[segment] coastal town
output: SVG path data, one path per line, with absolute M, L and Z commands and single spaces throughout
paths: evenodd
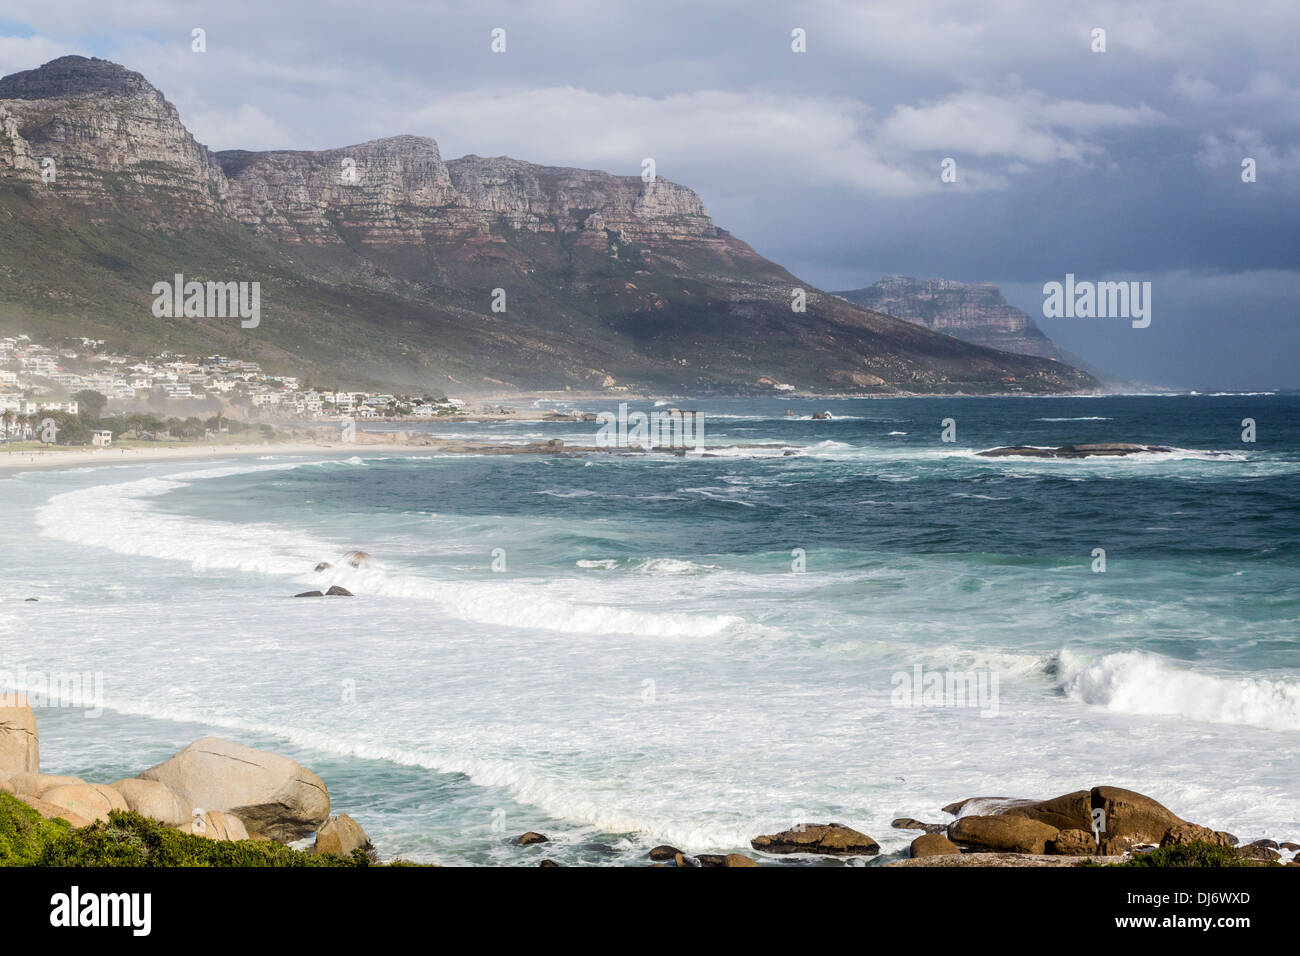
M 114 415 L 147 414 L 162 418 L 234 418 L 263 423 L 293 423 L 347 419 L 427 420 L 453 416 L 469 408 L 464 400 L 431 394 L 411 395 L 311 385 L 294 376 L 270 374 L 259 363 L 221 355 L 198 357 L 163 351 L 151 356 L 133 356 L 105 349 L 105 341 L 82 337 L 62 345 L 36 342 L 27 334 L 0 336 L 0 443 L 38 440 L 42 415 L 99 417 L 110 404 Z M 89 441 L 107 445 L 113 438 L 99 428 Z M 86 409 L 87 401 L 99 407 Z

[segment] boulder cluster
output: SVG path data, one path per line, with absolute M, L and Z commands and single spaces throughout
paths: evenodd
M 969 798 L 941 808 L 955 819 L 948 823 L 927 823 L 908 817 L 893 820 L 895 829 L 922 831 L 911 843 L 907 859 L 893 866 L 929 858 L 925 865 L 1037 866 L 1070 864 L 1069 858 L 1091 857 L 1101 862 L 1119 861 L 1132 853 L 1152 848 L 1204 843 L 1226 848 L 1249 863 L 1270 863 L 1282 860 L 1281 850 L 1300 851 L 1300 844 L 1258 840 L 1242 846 L 1234 835 L 1184 820 L 1154 799 L 1137 792 L 1113 786 L 1099 786 L 1044 800 L 1002 798 Z M 780 832 L 756 837 L 750 842 L 754 850 L 771 855 L 799 854 L 844 857 L 877 856 L 881 847 L 869 836 L 839 823 L 804 823 Z M 672 846 L 659 846 L 649 852 L 654 865 L 699 866 L 759 865 L 729 861 L 738 856 L 690 856 Z
M 214 737 L 201 738 L 166 760 L 133 776 L 106 784 L 89 782 L 77 777 L 41 773 L 38 735 L 34 713 L 28 703 L 0 705 L 0 790 L 27 804 L 47 819 L 61 818 L 77 828 L 108 820 L 110 811 L 133 811 L 185 832 L 215 840 L 263 839 L 288 844 L 316 833 L 315 852 L 347 855 L 357 848 L 373 854 L 373 848 L 362 827 L 346 814 L 331 816 L 328 788 L 318 776 L 291 759 Z
M 1278 844 L 1265 839 L 1241 846 L 1236 836 L 1184 820 L 1151 797 L 1119 787 L 1099 786 L 1043 800 L 1001 798 L 969 798 L 944 806 L 942 811 L 957 818 L 948 824 L 924 824 L 907 817 L 893 821 L 894 828 L 927 830 L 912 842 L 909 855 L 913 859 L 961 854 L 1014 854 L 1026 856 L 1119 857 L 1147 848 L 1184 845 L 1197 842 L 1230 849 L 1247 861 L 1274 862 L 1282 859 L 1278 849 L 1300 849 L 1297 844 Z

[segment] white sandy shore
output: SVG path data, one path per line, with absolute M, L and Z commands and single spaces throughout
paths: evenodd
M 259 443 L 215 445 L 183 444 L 153 448 L 139 447 L 0 451 L 0 476 L 24 471 L 136 464 L 164 461 L 196 461 L 234 457 L 273 455 L 297 456 L 342 454 L 346 456 L 380 454 L 426 454 L 437 449 L 394 443 L 370 442 L 361 443 L 291 442 Z

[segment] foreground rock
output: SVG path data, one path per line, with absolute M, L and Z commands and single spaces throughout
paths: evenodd
M 1233 848 L 1233 852 L 1242 859 L 1268 863 L 1280 861 L 1282 855 L 1276 850 L 1277 844 L 1270 840 L 1259 840 L 1247 845 Z
M 927 833 L 916 838 L 911 844 L 909 850 L 910 858 L 914 859 L 929 856 L 957 854 L 961 852 L 960 847 L 940 833 Z
M 912 830 L 921 830 L 927 833 L 943 833 L 947 828 L 947 824 L 929 824 L 910 818 L 897 818 L 891 822 L 891 827 L 899 829 Z
M 91 821 L 66 808 L 54 805 L 37 797 L 25 794 L 17 794 L 16 798 L 34 809 L 45 819 L 55 819 L 60 818 L 66 820 L 72 827 L 77 828 L 90 825 Z
M 28 703 L 18 704 L 15 699 L 16 695 L 0 691 L 0 774 L 39 772 L 39 748 L 38 733 L 34 713 Z
M 39 799 L 59 807 L 63 807 L 82 818 L 96 822 L 107 821 L 110 811 L 116 810 L 125 811 L 129 809 L 125 800 L 119 792 L 104 784 L 79 783 L 62 785 L 50 788 L 44 791 Z
M 1092 807 L 1104 811 L 1104 834 L 1110 838 L 1126 838 L 1136 844 L 1159 844 L 1169 830 L 1186 822 L 1155 800 L 1137 792 L 1115 787 L 1103 786 L 1093 788 L 1091 792 Z
M 130 810 L 173 827 L 187 828 L 193 818 L 193 806 L 177 792 L 162 782 L 137 778 L 126 778 L 114 782 L 111 787 L 122 795 Z
M 519 836 L 515 841 L 517 845 L 525 846 L 549 842 L 549 838 L 542 834 L 533 831 L 529 831 Z
M 235 815 L 222 811 L 208 811 L 200 814 L 195 810 L 195 814 L 188 824 L 176 828 L 197 836 L 219 841 L 233 841 L 249 839 L 250 836 L 243 822 Z
M 960 818 L 948 827 L 949 838 L 969 849 L 1071 855 L 1117 855 L 1139 845 L 1180 845 L 1199 840 L 1226 847 L 1236 843 L 1235 836 L 1185 821 L 1151 797 L 1124 788 L 1100 786 L 1038 801 L 997 797 L 965 799 L 942 808 Z M 1095 824 L 1100 832 L 1100 846 L 1093 832 Z
M 677 855 L 683 851 L 669 845 L 660 845 L 653 848 L 649 851 L 649 857 L 652 861 L 659 862 L 674 860 Z
M 876 855 L 879 851 L 879 845 L 871 837 L 838 823 L 823 824 L 806 824 L 775 834 L 758 836 L 750 842 L 755 850 L 776 854 L 804 853 L 830 855 Z
M 958 816 L 1022 816 L 1058 829 L 1090 829 L 1092 825 L 1091 793 L 1086 789 L 1040 801 L 997 797 L 968 799 L 944 806 L 943 811 Z
M 1093 834 L 1088 831 L 1077 829 L 1065 829 L 1059 831 L 1056 837 L 1049 843 L 1047 848 L 1050 853 L 1068 856 L 1090 856 L 1099 854 L 1099 846 Z
M 28 772 L 14 774 L 9 777 L 9 782 L 14 788 L 16 794 L 25 794 L 40 797 L 45 791 L 57 786 L 72 784 L 83 784 L 87 782 L 78 777 L 65 775 L 52 775 Z
M 317 833 L 313 851 L 317 854 L 328 853 L 340 856 L 348 856 L 355 850 L 374 851 L 370 840 L 362 827 L 347 814 L 340 814 L 329 818 Z
M 213 737 L 204 737 L 167 760 L 141 773 L 140 778 L 164 783 L 195 808 L 227 811 L 242 820 L 251 836 L 287 843 L 317 831 L 328 818 L 330 805 L 328 790 L 319 777 L 291 759 Z
M 1094 444 L 1079 444 L 1050 447 L 1024 446 L 1003 446 L 978 452 L 978 456 L 995 458 L 1004 457 L 1022 457 L 1074 459 L 1098 456 L 1122 456 L 1143 453 L 1169 453 L 1175 450 L 1169 446 L 1148 445 L 1128 443 L 1096 443 Z
M 966 816 L 955 821 L 948 829 L 948 839 L 968 850 L 992 852 L 1007 852 L 1031 854 L 1045 854 L 1049 843 L 1055 840 L 1060 831 L 1055 827 L 1024 816 Z
M 1084 862 L 1077 857 L 1054 855 L 1043 855 L 988 852 L 939 855 L 897 861 L 885 865 L 892 867 L 988 867 L 992 868 L 1021 867 L 1066 867 L 1079 866 Z M 1105 865 L 1122 862 L 1125 858 L 1121 855 L 1093 856 L 1089 862 Z

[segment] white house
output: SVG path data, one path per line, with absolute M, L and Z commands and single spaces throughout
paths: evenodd
M 78 415 L 78 403 L 74 401 L 63 402 L 33 401 L 23 401 L 21 413 L 25 415 L 33 415 L 43 412 L 65 412 L 71 415 Z

